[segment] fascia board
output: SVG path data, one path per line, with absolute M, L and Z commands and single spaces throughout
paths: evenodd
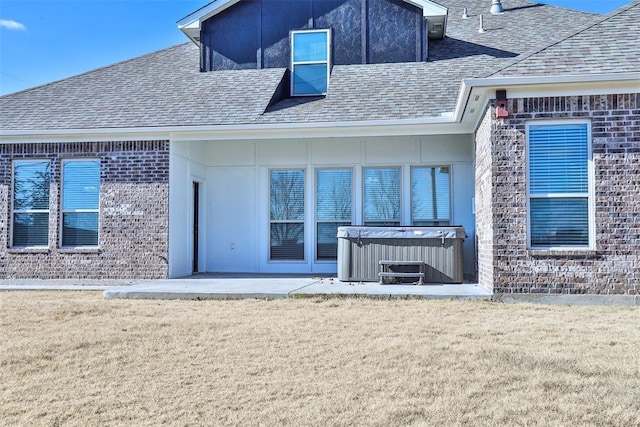
M 261 139 L 324 137 L 412 135 L 443 134 L 451 134 L 462 133 L 452 114 L 444 117 L 424 119 L 347 122 L 302 123 L 270 125 L 228 125 L 146 128 L 126 128 L 43 130 L 32 131 L 8 130 L 0 131 L 0 143 L 29 142 L 54 142 L 88 140 L 96 141 L 136 139 L 152 140 L 159 139 L 184 140 Z
M 497 77 L 477 78 L 464 79 L 463 82 L 469 86 L 478 87 L 519 86 L 539 86 L 544 85 L 550 87 L 557 85 L 603 82 L 614 82 L 635 81 L 640 90 L 640 72 L 633 72 L 631 73 L 615 73 L 582 75 L 563 75 L 531 76 Z
M 447 15 L 449 9 L 432 1 L 428 0 L 404 0 L 405 2 L 421 8 L 423 11 L 423 17 L 436 16 L 442 16 Z
M 520 98 L 554 96 L 568 96 L 591 95 L 636 92 L 640 92 L 640 72 L 636 73 L 617 73 L 586 75 L 527 76 L 513 77 L 496 77 L 463 79 L 454 114 L 454 118 L 462 123 L 465 128 L 476 128 L 482 118 L 482 114 L 489 100 L 495 98 L 495 89 L 506 89 L 508 98 Z
M 241 1 L 239 0 L 217 0 L 210 3 L 178 21 L 177 24 L 179 29 L 189 36 L 189 38 L 193 39 L 188 32 L 192 33 L 197 30 L 199 34 L 201 22 L 216 14 L 217 14 Z

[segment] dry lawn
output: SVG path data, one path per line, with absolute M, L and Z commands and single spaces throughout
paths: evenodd
M 99 292 L 0 292 L 0 424 L 5 425 L 559 425 L 640 425 L 640 309 L 619 307 L 559 307 L 476 302 L 326 298 L 276 300 L 186 301 L 104 300 Z

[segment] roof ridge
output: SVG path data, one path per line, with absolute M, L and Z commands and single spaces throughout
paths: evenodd
M 557 41 L 538 50 L 523 54 L 505 63 L 501 67 L 485 77 L 492 77 L 532 57 L 533 56 L 545 51 L 583 33 L 637 6 L 640 6 L 640 0 L 632 0 L 631 2 L 605 15 L 600 19 L 593 23 L 573 33 L 568 36 Z
M 65 77 L 39 85 L 38 85 L 0 96 L 0 99 L 6 97 L 12 96 L 39 89 L 62 82 L 69 79 L 75 78 L 97 72 L 134 61 L 143 58 L 176 48 L 181 46 L 190 44 L 192 42 L 188 41 L 154 51 L 110 64 L 105 65 L 69 76 Z

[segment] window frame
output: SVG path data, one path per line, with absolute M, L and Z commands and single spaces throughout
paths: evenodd
M 308 206 L 307 199 L 307 171 L 306 167 L 278 167 L 267 169 L 267 184 L 268 188 L 267 207 L 268 228 L 267 230 L 268 236 L 267 259 L 268 263 L 305 263 L 307 260 L 307 212 Z M 298 220 L 273 220 L 271 217 L 271 193 L 271 174 L 278 171 L 298 171 L 302 172 L 303 181 L 302 186 L 302 199 L 303 207 L 302 218 Z M 292 258 L 288 259 L 277 259 L 272 258 L 272 236 L 271 234 L 272 224 L 302 224 L 302 236 L 303 240 L 302 245 L 303 258 L 299 259 Z
M 42 158 L 34 159 L 12 159 L 11 186 L 11 192 L 10 196 L 11 200 L 10 227 L 11 227 L 10 238 L 10 248 L 21 249 L 26 249 L 33 248 L 40 249 L 49 247 L 50 224 L 51 206 L 51 160 Z M 49 188 L 48 205 L 47 209 L 33 209 L 19 210 L 15 208 L 16 167 L 17 164 L 24 164 L 26 163 L 47 163 L 49 170 Z M 14 241 L 15 227 L 15 213 L 31 214 L 46 213 L 48 218 L 47 225 L 47 245 L 15 245 Z
M 308 96 L 323 96 L 327 94 L 328 90 L 331 65 L 331 29 L 308 29 L 306 30 L 296 30 L 290 31 L 290 61 L 291 67 L 290 90 L 291 97 Z M 295 70 L 297 65 L 321 65 L 326 63 L 326 89 L 324 92 L 314 93 L 295 93 Z M 295 39 L 297 34 L 308 34 L 311 33 L 326 33 L 327 53 L 326 60 L 304 61 L 295 61 L 294 53 L 295 51 Z
M 592 124 L 591 120 L 579 119 L 561 119 L 559 120 L 544 120 L 528 121 L 525 125 L 525 143 L 526 181 L 527 249 L 531 250 L 552 251 L 561 251 L 561 252 L 586 250 L 590 251 L 595 249 L 595 172 L 593 156 Z M 540 126 L 557 126 L 566 125 L 586 125 L 587 161 L 587 183 L 588 191 L 579 193 L 575 192 L 563 193 L 531 193 L 531 162 L 530 158 L 531 152 L 530 143 L 531 127 Z M 532 245 L 532 228 L 531 199 L 562 199 L 587 199 L 587 219 L 588 245 Z
M 314 173 L 314 227 L 314 261 L 320 263 L 333 263 L 337 261 L 337 255 L 335 259 L 323 258 L 318 258 L 318 245 L 319 241 L 318 236 L 318 224 L 350 223 L 345 226 L 352 226 L 355 222 L 355 206 L 356 202 L 355 197 L 355 187 L 354 183 L 355 179 L 355 175 L 354 168 L 349 166 L 327 166 L 325 167 L 316 167 Z M 349 171 L 351 175 L 351 195 L 350 193 L 351 209 L 350 216 L 348 219 L 336 220 L 322 220 L 318 219 L 318 208 L 319 204 L 318 197 L 318 173 L 327 170 Z
M 439 164 L 437 165 L 411 165 L 410 168 L 409 186 L 410 210 L 410 225 L 415 226 L 415 221 L 422 221 L 441 222 L 446 222 L 446 224 L 431 225 L 431 226 L 444 227 L 451 226 L 453 214 L 452 203 L 452 193 L 453 185 L 452 187 L 453 168 L 451 164 Z M 448 216 L 445 221 L 444 217 L 431 220 L 426 220 L 416 219 L 414 215 L 414 203 L 413 174 L 415 169 L 419 169 L 424 168 L 437 169 L 446 168 L 449 170 L 448 179 Z
M 100 213 L 100 188 L 102 183 L 101 180 L 101 158 L 74 158 L 72 159 L 64 159 L 61 161 L 60 176 L 60 197 L 58 246 L 62 249 L 89 248 L 98 248 L 100 245 L 100 230 L 101 226 Z M 78 162 L 98 162 L 98 181 L 99 185 L 98 190 L 98 198 L 97 207 L 94 209 L 64 209 L 64 184 L 65 180 L 64 165 L 70 163 L 75 163 Z M 64 245 L 64 213 L 96 213 L 98 217 L 97 228 L 97 241 L 95 245 L 80 245 L 76 246 L 72 245 Z

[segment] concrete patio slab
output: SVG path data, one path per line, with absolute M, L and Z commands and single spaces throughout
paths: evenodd
M 246 277 L 234 276 L 217 276 L 206 275 L 177 279 L 159 280 L 122 287 L 110 288 L 104 291 L 105 298 L 191 299 L 260 298 L 283 298 L 295 296 L 331 295 L 354 295 L 384 297 L 405 297 L 477 299 L 491 299 L 492 294 L 475 284 L 446 285 L 381 285 L 377 283 L 353 282 L 341 282 L 334 278 L 281 276 L 277 277 L 261 276 Z

